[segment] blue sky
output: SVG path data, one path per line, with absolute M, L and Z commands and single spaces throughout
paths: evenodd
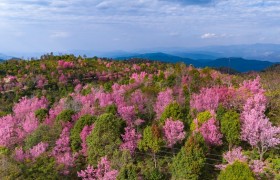
M 139 49 L 146 49 L 158 47 L 192 47 L 214 45 L 247 44 L 260 43 L 280 43 L 280 0 L 0 0 L 0 53 L 11 52 L 34 52 L 67 51 L 76 49 L 102 51 L 124 50 L 129 51 Z

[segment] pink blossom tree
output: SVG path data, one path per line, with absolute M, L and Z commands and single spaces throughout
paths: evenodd
M 18 147 L 15 151 L 14 157 L 15 159 L 16 160 L 20 162 L 24 161 L 26 157 L 26 155 L 21 146 L 19 149 Z
M 243 111 L 241 116 L 242 120 L 241 131 L 241 136 L 242 140 L 246 141 L 253 147 L 257 148 L 258 151 L 260 156 L 260 160 L 263 160 L 263 156 L 267 151 L 268 149 L 276 146 L 280 144 L 280 140 L 279 136 L 280 132 L 280 127 L 274 127 L 269 120 L 265 115 L 264 113 L 266 108 L 265 107 L 266 102 L 265 97 L 262 93 L 259 93 L 253 96 L 254 97 L 249 98 L 244 106 L 244 111 Z
M 13 107 L 13 111 L 15 115 L 17 118 L 21 118 L 25 116 L 27 114 L 31 112 L 34 112 L 39 109 L 46 108 L 48 107 L 48 102 L 46 98 L 44 97 L 40 98 L 34 97 L 30 99 L 26 98 L 28 97 L 22 97 L 19 102 Z
M 56 146 L 54 148 L 52 152 L 52 154 L 55 158 L 58 164 L 60 164 L 64 165 L 63 174 L 67 175 L 69 172 L 69 168 L 74 166 L 75 157 L 72 155 L 70 145 L 70 124 L 66 124 L 62 131 L 59 138 L 56 142 Z
M 84 126 L 84 127 L 80 134 L 80 137 L 82 141 L 81 146 L 82 146 L 82 150 L 81 151 L 84 156 L 87 156 L 87 144 L 86 139 L 89 134 L 90 134 L 94 127 L 94 125 L 89 126 L 88 125 Z
M 77 176 L 80 177 L 84 180 L 93 180 L 97 179 L 104 180 L 115 180 L 118 174 L 118 171 L 111 168 L 110 162 L 107 158 L 106 156 L 104 157 L 102 157 L 100 162 L 98 164 L 97 169 L 95 169 L 91 166 L 89 165 L 86 169 L 76 173 L 79 175 Z
M 136 106 L 138 111 L 142 113 L 144 113 L 144 110 L 146 105 L 148 101 L 147 97 L 139 90 L 137 90 L 131 94 L 131 103 L 135 105 Z
M 210 145 L 221 145 L 222 143 L 222 138 L 223 136 L 220 131 L 216 121 L 214 118 L 210 118 L 207 122 L 203 123 L 201 127 L 199 128 L 199 132 L 201 132 L 202 136 L 203 136 L 206 143 Z
M 257 160 L 253 160 L 252 162 L 251 160 L 250 166 L 251 170 L 256 174 L 259 175 L 257 174 L 263 173 L 266 166 L 266 165 L 263 161 Z
M 46 152 L 46 151 L 48 147 L 48 143 L 40 142 L 40 143 L 30 149 L 29 152 L 30 156 L 34 159 L 35 159 L 45 152 Z
M 131 154 L 134 154 L 135 150 L 136 150 L 138 141 L 142 138 L 141 134 L 137 133 L 135 129 L 131 127 L 126 127 L 125 130 L 125 134 L 121 135 L 124 142 L 121 144 L 120 148 L 123 150 L 129 150 Z
M 1 117 L 0 120 L 0 146 L 9 147 L 13 146 L 17 141 L 17 134 L 16 129 L 17 123 L 16 119 L 11 116 L 13 115 L 6 115 L 8 116 Z
M 223 158 L 226 160 L 227 164 L 222 164 L 215 166 L 219 169 L 224 169 L 229 165 L 233 164 L 236 161 L 247 162 L 248 157 L 244 155 L 243 156 L 242 149 L 241 147 L 239 147 L 232 149 L 233 150 L 227 152 L 223 154 Z
M 160 118 L 161 115 L 167 106 L 174 100 L 173 97 L 173 91 L 169 88 L 164 91 L 163 91 L 158 94 L 156 103 L 154 107 L 155 113 L 156 111 L 157 118 Z
M 198 110 L 196 111 L 202 112 L 207 110 L 212 111 L 210 110 L 215 111 L 218 107 L 220 102 L 221 103 L 226 105 L 228 100 L 231 95 L 231 91 L 229 91 L 229 89 L 225 87 L 213 87 L 211 88 L 203 88 L 200 92 L 199 94 L 193 94 L 191 98 L 190 104 L 192 108 Z
M 135 114 L 135 110 L 134 106 L 124 106 L 122 107 L 118 107 L 118 112 L 123 119 L 125 120 L 127 125 L 132 126 L 133 126 L 136 115 Z
M 179 121 L 180 120 L 174 121 L 173 119 L 169 118 L 167 119 L 166 119 L 164 127 L 163 125 L 163 130 L 165 139 L 167 142 L 168 147 L 172 148 L 176 143 L 182 141 L 185 137 L 184 126 L 183 122 Z

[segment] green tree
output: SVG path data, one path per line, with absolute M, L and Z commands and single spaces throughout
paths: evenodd
M 192 131 L 196 129 L 197 128 L 202 127 L 200 126 L 212 117 L 212 116 L 210 112 L 208 111 L 203 111 L 205 112 L 201 112 L 197 115 L 197 125 L 196 126 L 196 123 L 193 121 L 191 124 L 190 128 Z M 195 127 L 197 126 L 198 125 L 198 127 Z
M 76 114 L 74 113 L 76 112 L 70 109 L 65 109 L 67 110 L 63 110 L 56 118 L 56 122 L 61 122 L 61 121 L 65 122 L 69 122 L 72 121 L 72 115 Z
M 56 165 L 55 159 L 53 157 L 45 156 L 41 156 L 37 158 L 36 161 L 27 162 L 23 164 L 20 165 L 22 170 L 22 173 L 20 178 L 18 179 L 32 180 L 34 179 L 39 180 L 52 179 L 56 180 L 61 179 L 59 176 L 59 170 L 57 166 Z
M 204 167 L 204 163 L 206 162 L 206 149 L 207 149 L 202 136 L 200 134 L 197 134 L 190 136 L 186 143 L 184 147 L 182 147 L 180 151 L 173 159 L 173 160 L 171 168 L 172 175 L 172 179 L 190 179 L 194 180 L 199 179 L 200 176 Z
M 109 159 L 113 154 L 115 149 L 118 149 L 122 141 L 121 140 L 121 134 L 123 133 L 124 121 L 111 114 L 103 114 L 97 118 L 94 129 L 91 133 L 87 138 L 88 152 L 88 162 L 93 165 L 96 165 L 100 158 L 106 155 L 107 155 Z
M 156 154 L 160 149 L 164 142 L 161 136 L 159 129 L 156 125 L 151 125 L 153 126 L 147 126 L 144 130 L 143 134 L 143 138 L 138 142 L 138 148 L 141 150 L 147 151 L 151 151 L 153 155 L 153 159 L 155 167 L 155 168 L 157 167 Z
M 229 165 L 222 171 L 221 172 L 218 177 L 218 180 L 254 180 L 254 176 L 252 172 L 247 164 L 239 161 L 237 161 L 230 165 Z
M 228 111 L 228 112 L 224 114 L 221 120 L 221 131 L 224 135 L 225 138 L 228 143 L 229 147 L 229 149 L 231 149 L 233 145 L 238 145 L 240 142 L 240 118 L 239 114 L 234 111 Z
M 51 148 L 52 147 L 56 144 L 55 143 L 56 139 L 59 137 L 60 133 L 60 127 L 56 126 L 55 125 L 52 129 L 50 126 L 44 125 L 40 125 L 36 130 L 26 137 L 24 141 L 25 143 L 24 149 L 29 149 L 41 142 L 47 142 Z
M 75 122 L 75 123 L 74 127 L 71 130 L 70 136 L 71 144 L 71 149 L 75 152 L 76 152 L 81 149 L 81 141 L 80 134 L 84 127 L 84 126 L 88 125 L 92 125 L 95 122 L 96 118 L 96 117 L 89 115 L 85 115 L 81 117 Z
M 126 179 L 132 180 L 136 180 L 138 179 L 137 174 L 137 167 L 135 165 L 131 164 L 128 164 L 126 165 L 121 168 L 117 178 L 117 180 L 128 180 Z
M 43 109 L 39 109 L 35 111 L 35 115 L 37 119 L 41 122 L 43 122 L 43 121 L 48 115 L 48 110 L 44 108 Z
M 178 103 L 172 103 L 168 105 L 165 109 L 160 118 L 160 123 L 163 124 L 164 124 L 166 119 L 171 117 L 175 120 L 184 120 L 184 115 L 182 111 L 182 109 Z

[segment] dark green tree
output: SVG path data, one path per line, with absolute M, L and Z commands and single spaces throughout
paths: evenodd
M 44 120 L 48 115 L 48 110 L 44 108 L 43 109 L 39 109 L 35 111 L 35 115 L 37 119 L 41 122 L 45 121 Z
M 72 121 L 72 115 L 76 114 L 74 113 L 76 112 L 70 109 L 65 109 L 67 110 L 63 110 L 56 118 L 56 122 L 62 122 L 60 121 L 64 122 L 68 122 Z
M 202 136 L 200 134 L 196 134 L 191 136 L 190 136 L 186 143 L 184 147 L 182 147 L 180 151 L 173 159 L 172 165 L 171 168 L 172 175 L 172 179 L 188 179 L 195 180 L 199 179 L 200 176 L 204 167 L 206 160 L 206 149 L 207 149 Z
M 163 124 L 164 124 L 166 119 L 169 118 L 173 118 L 175 120 L 184 120 L 185 117 L 183 116 L 188 116 L 183 114 L 182 109 L 178 103 L 172 103 L 168 105 L 165 109 L 160 118 L 160 123 Z
M 75 123 L 74 127 L 71 130 L 70 137 L 71 143 L 71 147 L 72 151 L 76 152 L 81 149 L 81 141 L 80 134 L 84 127 L 84 126 L 88 125 L 92 125 L 95 122 L 96 118 L 96 117 L 89 115 L 85 115 L 81 117 L 80 117 Z
M 222 171 L 221 172 L 218 177 L 218 180 L 253 180 L 255 179 L 253 174 L 248 165 L 245 163 L 238 161 L 237 161 L 230 165 L 229 165 Z
M 238 145 L 240 142 L 240 118 L 239 114 L 234 111 L 228 111 L 228 112 L 224 114 L 221 120 L 221 131 L 223 134 L 225 138 L 228 143 L 229 147 L 229 149 L 231 149 L 233 145 Z
M 140 150 L 149 151 L 153 154 L 153 159 L 155 167 L 156 168 L 157 166 L 156 153 L 159 152 L 160 149 L 164 142 L 162 138 L 161 137 L 160 131 L 158 127 L 155 125 L 151 125 L 153 126 L 147 126 L 144 130 L 143 134 L 143 138 L 139 141 L 138 146 L 138 147 Z
M 121 135 L 123 132 L 124 125 L 124 121 L 111 114 L 103 114 L 97 118 L 94 129 L 91 133 L 87 138 L 88 152 L 88 160 L 89 164 L 96 165 L 100 158 L 106 155 L 107 155 L 109 159 L 113 154 L 115 149 L 118 149 L 122 141 L 121 140 Z

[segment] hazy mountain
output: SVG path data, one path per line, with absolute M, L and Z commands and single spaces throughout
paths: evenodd
M 8 56 L 4 54 L 1 54 L 0 52 L 0 60 L 6 60 L 14 58 L 12 56 Z
M 149 49 L 143 49 L 136 52 L 141 54 L 155 52 L 161 52 L 184 58 L 188 58 L 198 60 L 214 60 L 219 58 L 228 57 L 241 57 L 245 59 L 254 59 L 266 61 L 276 62 L 280 62 L 280 44 L 254 44 L 244 45 L 239 45 L 217 46 L 194 47 L 194 48 L 171 47 L 169 48 L 165 47 L 161 47 Z
M 253 60 L 249 60 L 241 58 L 221 58 L 216 60 L 208 62 L 205 63 L 204 66 L 215 67 L 229 67 L 240 72 L 256 71 L 260 71 L 265 69 L 273 65 L 274 63 L 266 61 Z
M 186 58 L 184 58 L 177 56 L 172 55 L 159 52 L 157 53 L 153 53 L 141 54 L 132 56 L 122 57 L 115 58 L 115 59 L 120 60 L 125 60 L 129 59 L 138 58 L 152 60 L 164 62 L 176 63 L 177 62 L 183 62 L 187 64 L 192 64 L 196 66 L 201 66 L 202 64 L 198 61 L 192 59 Z
M 232 58 L 220 58 L 213 60 L 209 59 L 199 60 L 195 60 L 187 58 L 183 58 L 181 57 L 163 53 L 149 53 L 145 54 L 142 54 L 133 56 L 121 57 L 116 58 L 114 59 L 120 60 L 124 60 L 136 58 L 146 59 L 151 60 L 155 60 L 163 62 L 169 62 L 174 63 L 179 62 L 183 62 L 189 65 L 190 64 L 194 65 L 196 67 L 211 67 L 215 68 L 228 67 L 235 70 L 240 72 L 255 71 L 260 71 L 265 69 L 275 64 L 276 63 L 266 61 L 254 60 L 250 60 L 242 58 L 230 57 Z
M 217 55 L 215 56 L 219 58 L 222 57 L 241 57 L 247 59 L 255 59 L 274 62 L 280 62 L 280 44 L 253 44 L 251 45 L 239 45 L 219 46 L 209 46 L 205 47 L 195 48 L 186 49 L 185 52 L 188 53 L 198 53 L 202 51 L 205 52 L 202 54 L 213 56 L 213 53 Z M 211 59 L 213 58 L 208 58 Z

